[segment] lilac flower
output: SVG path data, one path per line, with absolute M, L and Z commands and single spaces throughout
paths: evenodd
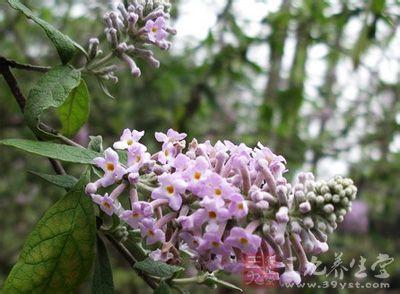
M 173 143 L 178 142 L 186 138 L 187 134 L 183 133 L 179 133 L 172 129 L 167 130 L 167 134 L 165 134 L 161 132 L 156 132 L 155 135 L 156 140 L 163 143 L 163 150 L 168 143 Z
M 196 250 L 202 241 L 201 237 L 193 235 L 192 233 L 187 232 L 183 232 L 180 234 L 180 238 L 190 247 L 188 248 L 194 249 Z
M 155 261 L 167 262 L 169 260 L 173 258 L 173 254 L 171 252 L 167 252 L 163 253 L 160 249 L 156 249 L 156 250 L 151 252 L 149 255 L 149 257 Z
M 250 254 L 256 254 L 261 244 L 261 239 L 259 236 L 252 234 L 246 232 L 246 230 L 240 227 L 235 227 L 230 230 L 230 235 L 226 238 L 225 243 L 226 245 L 240 249 L 243 253 Z
M 191 161 L 189 157 L 181 153 L 175 157 L 171 165 L 173 167 L 177 170 L 175 171 L 181 172 L 185 170 L 189 167 L 190 161 Z
M 118 155 L 115 151 L 108 147 L 105 151 L 105 158 L 99 157 L 93 160 L 96 165 L 102 169 L 105 173 L 101 181 L 102 186 L 105 187 L 111 185 L 117 181 L 122 179 L 126 172 L 124 167 L 119 163 L 119 159 Z
M 233 194 L 230 199 L 229 209 L 229 213 L 233 216 L 238 219 L 240 219 L 248 215 L 248 207 L 242 195 L 238 194 Z
M 202 156 L 200 156 L 196 158 L 197 159 L 193 162 L 192 166 L 187 169 L 182 175 L 183 179 L 188 183 L 188 190 L 192 191 L 193 193 L 197 194 L 197 191 L 200 186 L 199 183 L 203 180 L 207 178 L 207 176 L 212 172 L 210 171 L 209 170 L 209 164 L 206 159 Z
M 230 214 L 227 208 L 224 207 L 225 203 L 221 198 L 211 198 L 207 196 L 200 202 L 200 206 L 204 207 L 206 213 L 205 214 L 205 219 L 207 219 L 212 222 L 221 222 L 225 221 L 230 218 Z
M 110 216 L 117 212 L 121 206 L 118 202 L 115 201 L 107 195 L 109 194 L 107 193 L 103 196 L 96 194 L 92 194 L 91 196 L 94 202 L 99 205 L 100 209 Z
M 142 238 L 146 238 L 146 243 L 149 245 L 159 242 L 165 242 L 165 233 L 160 229 L 156 226 L 154 220 L 149 218 L 145 218 L 139 224 Z
M 203 237 L 202 241 L 199 247 L 198 246 L 198 251 L 204 253 L 208 252 L 208 251 L 215 254 L 220 254 L 224 255 L 230 252 L 229 251 L 228 249 L 223 243 L 218 235 L 219 234 L 211 233 L 205 233 Z
M 139 143 L 135 143 L 137 144 L 131 145 L 128 149 L 128 162 L 127 162 L 129 167 L 126 172 L 138 172 L 141 167 L 146 163 L 150 161 L 151 154 L 150 156 L 150 154 L 145 151 L 147 151 L 147 147 Z
M 163 150 L 160 151 L 157 158 L 160 163 L 165 165 L 169 164 L 173 164 L 175 160 L 176 150 L 176 149 L 172 143 L 166 142 L 168 143 L 163 143 L 166 145 L 164 146 L 163 144 Z
M 142 131 L 140 132 L 135 130 L 131 131 L 129 129 L 125 129 L 120 139 L 120 141 L 115 142 L 112 146 L 116 149 L 120 149 L 122 150 L 127 149 L 131 146 L 138 142 L 143 137 L 144 133 L 144 131 Z
M 166 22 L 164 17 L 159 17 L 154 21 L 152 20 L 148 20 L 145 25 L 145 28 L 148 33 L 148 37 L 151 42 L 160 42 L 165 40 L 169 33 L 165 30 L 166 26 Z
M 231 195 L 239 192 L 239 189 L 229 184 L 226 179 L 222 177 L 216 173 L 211 173 L 206 179 L 198 185 L 202 187 L 197 191 L 197 196 L 202 197 L 206 196 L 225 199 L 226 200 L 230 199 Z
M 151 197 L 154 199 L 166 199 L 169 201 L 169 205 L 172 209 L 177 210 L 181 207 L 182 201 L 182 197 L 181 195 L 185 192 L 187 185 L 178 175 L 174 174 L 165 174 L 158 177 L 158 180 L 160 184 L 160 187 L 156 188 L 152 193 Z
M 137 229 L 139 226 L 139 222 L 141 222 L 144 218 L 148 218 L 152 216 L 153 214 L 153 208 L 151 204 L 147 202 L 141 201 L 137 201 L 139 202 L 132 203 L 132 208 L 131 210 L 127 210 L 122 213 L 121 218 L 127 223 L 134 229 Z

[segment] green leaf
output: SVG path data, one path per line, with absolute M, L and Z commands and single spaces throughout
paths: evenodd
M 171 289 L 169 285 L 163 280 L 162 280 L 159 285 L 154 291 L 153 293 L 156 294 L 169 294 L 171 293 Z
M 90 140 L 89 144 L 88 145 L 88 149 L 98 152 L 103 152 L 103 144 L 102 146 L 103 141 L 102 136 L 98 135 L 100 136 L 89 136 Z
M 28 18 L 32 20 L 40 26 L 45 32 L 48 37 L 52 42 L 55 47 L 56 48 L 61 60 L 64 64 L 68 63 L 74 55 L 76 50 L 76 43 L 67 36 L 62 33 L 55 28 L 50 24 L 36 16 L 33 13 L 30 9 L 17 0 L 8 0 L 8 2 L 14 9 L 18 10 L 24 14 Z
M 92 293 L 97 294 L 109 294 L 114 293 L 114 287 L 112 271 L 107 250 L 105 245 L 102 239 L 97 235 L 97 244 L 96 248 L 97 248 L 92 286 Z
M 18 261 L 11 271 L 3 287 L 4 293 L 72 293 L 78 285 L 85 280 L 92 266 L 94 256 L 95 234 L 96 228 L 94 211 L 92 201 L 84 192 L 85 185 L 89 180 L 89 173 L 86 172 L 72 190 L 48 210 L 29 236 L 24 245 Z
M 51 107 L 57 108 L 64 104 L 69 95 L 80 83 L 81 73 L 69 66 L 59 66 L 54 68 L 41 77 L 35 87 L 30 91 L 25 109 L 25 118 L 28 125 L 34 130 L 38 127 L 40 121 L 40 117 L 43 111 Z
M 67 136 L 72 136 L 76 134 L 79 130 L 86 122 L 89 116 L 90 97 L 88 89 L 85 81 L 81 79 L 80 83 L 77 87 L 73 89 L 64 103 L 58 109 L 59 113 L 59 117 L 62 124 L 62 132 Z
M 93 164 L 93 159 L 97 157 L 103 156 L 102 154 L 94 151 L 83 148 L 48 142 L 35 141 L 22 139 L 7 139 L 3 140 L 0 140 L 0 145 L 4 145 L 14 147 L 25 151 L 34 154 L 56 159 L 67 162 L 87 164 Z
M 138 262 L 133 267 L 150 275 L 151 275 L 163 278 L 171 277 L 172 276 L 176 273 L 180 272 L 184 270 L 184 268 L 177 266 L 169 265 L 165 263 L 157 261 L 155 261 L 150 258 L 146 258 L 145 260 Z
M 74 187 L 78 180 L 74 177 L 70 175 L 55 175 L 47 174 L 31 171 L 29 171 L 30 173 L 40 177 L 41 178 L 50 183 L 65 189 L 70 189 Z

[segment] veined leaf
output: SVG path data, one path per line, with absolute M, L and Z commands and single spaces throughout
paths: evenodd
M 41 178 L 50 183 L 65 189 L 70 189 L 75 186 L 78 180 L 74 177 L 70 175 L 55 175 L 47 174 L 31 171 L 29 171 L 30 173 L 40 177 Z
M 56 48 L 61 60 L 64 64 L 68 63 L 74 55 L 76 50 L 76 43 L 68 37 L 55 28 L 50 24 L 36 16 L 33 13 L 30 9 L 17 0 L 8 0 L 8 2 L 14 9 L 18 10 L 24 14 L 27 18 L 31 19 L 41 27 L 45 32 L 48 37 L 52 42 L 55 47 Z M 78 49 L 82 50 L 81 48 Z
M 83 148 L 48 142 L 35 141 L 22 139 L 7 139 L 3 140 L 0 140 L 0 145 L 11 146 L 25 151 L 34 154 L 56 159 L 67 162 L 79 163 L 86 164 L 93 164 L 93 159 L 100 156 L 104 156 L 102 154 L 94 151 Z
M 62 132 L 67 136 L 72 136 L 76 134 L 79 130 L 86 122 L 89 116 L 90 97 L 88 89 L 85 81 L 81 79 L 80 83 L 77 87 L 73 89 L 64 103 L 59 108 L 59 117 L 62 124 Z
M 69 95 L 80 83 L 80 79 L 81 75 L 79 71 L 69 66 L 59 66 L 54 68 L 41 77 L 35 87 L 30 91 L 25 109 L 25 117 L 28 125 L 35 131 L 40 121 L 40 117 L 43 111 L 51 107 L 57 108 L 64 104 Z
M 184 268 L 177 266 L 169 265 L 165 263 L 153 260 L 150 258 L 145 259 L 145 260 L 138 262 L 133 267 L 150 275 L 151 275 L 163 278 L 171 277 L 175 274 L 184 270 Z
M 85 195 L 84 188 L 89 179 L 88 171 L 81 178 L 74 188 L 48 210 L 32 232 L 25 243 L 18 261 L 11 271 L 3 287 L 4 293 L 71 293 L 87 276 L 92 266 L 94 254 L 95 233 L 96 229 L 93 205 L 89 197 Z

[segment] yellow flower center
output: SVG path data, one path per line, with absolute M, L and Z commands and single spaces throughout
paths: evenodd
M 248 243 L 248 239 L 243 237 L 242 236 L 239 240 L 239 242 L 243 245 L 249 244 Z
M 217 196 L 221 196 L 222 194 L 222 190 L 218 188 L 214 190 L 215 195 Z
M 141 215 L 138 213 L 133 213 L 132 216 L 132 218 L 137 218 Z
M 219 248 L 220 246 L 219 242 L 213 241 L 211 243 L 213 247 Z
M 133 144 L 133 140 L 132 139 L 128 139 L 130 140 L 127 140 L 127 145 L 131 146 Z
M 106 169 L 111 172 L 113 172 L 115 168 L 114 164 L 112 163 L 107 163 L 106 165 Z
M 136 161 L 137 163 L 140 162 L 141 158 L 141 156 L 136 156 Z
M 148 230 L 148 231 L 147 235 L 150 236 L 154 236 L 154 231 L 152 230 Z
M 174 192 L 174 187 L 171 185 L 170 185 L 166 187 L 166 191 L 170 194 L 172 195 Z
M 199 172 L 195 172 L 194 174 L 194 178 L 195 180 L 199 180 L 201 177 L 201 173 Z
M 107 209 L 111 209 L 111 205 L 107 202 L 103 202 L 103 204 L 102 202 L 103 206 L 107 208 Z
M 214 219 L 218 216 L 217 215 L 216 212 L 212 211 L 210 211 L 209 213 L 208 211 L 209 218 Z
M 244 208 L 244 207 L 243 203 L 239 203 L 237 206 L 237 207 L 239 210 L 243 210 Z
M 158 30 L 158 28 L 156 27 L 152 27 L 151 31 L 154 33 L 156 33 Z

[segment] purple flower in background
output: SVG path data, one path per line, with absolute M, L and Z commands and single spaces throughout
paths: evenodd
M 135 130 L 131 131 L 129 129 L 125 129 L 123 132 L 122 136 L 120 137 L 120 141 L 115 142 L 112 146 L 116 149 L 120 149 L 122 150 L 127 149 L 131 146 L 138 142 L 143 137 L 144 133 L 144 131 L 142 131 L 140 132 Z
M 147 30 L 149 40 L 152 42 L 160 42 L 165 40 L 168 35 L 168 33 L 166 30 L 166 22 L 164 17 L 158 17 L 155 21 L 151 20 L 151 19 L 146 22 L 145 27 L 146 32 Z
M 160 187 L 156 188 L 152 193 L 151 197 L 154 199 L 166 199 L 169 201 L 169 205 L 172 209 L 177 210 L 181 207 L 182 201 L 182 195 L 185 191 L 187 186 L 186 182 L 181 179 L 179 175 L 175 174 L 164 174 L 158 177 Z
M 153 214 L 153 208 L 151 204 L 147 202 L 141 201 L 137 201 L 139 202 L 135 202 L 132 204 L 132 208 L 131 210 L 127 210 L 122 213 L 121 218 L 127 223 L 134 229 L 137 229 L 139 226 L 139 222 L 143 220 L 145 218 L 151 217 Z
M 145 218 L 139 224 L 142 238 L 146 238 L 146 243 L 149 245 L 159 242 L 165 242 L 165 233 L 160 229 L 156 226 L 154 220 L 149 218 Z
M 121 205 L 108 196 L 108 193 L 107 193 L 103 196 L 96 194 L 92 194 L 91 197 L 94 202 L 99 205 L 100 209 L 110 216 L 114 214 L 119 209 Z
M 235 227 L 231 229 L 230 234 L 228 238 L 226 238 L 225 243 L 226 245 L 240 249 L 243 253 L 250 254 L 256 254 L 261 244 L 261 239 L 259 236 L 248 233 L 246 230 L 240 227 Z
M 167 134 L 165 134 L 161 132 L 156 132 L 155 135 L 156 140 L 163 143 L 163 149 L 169 143 L 173 143 L 178 142 L 186 138 L 187 134 L 185 133 L 179 133 L 176 131 L 172 129 L 167 130 Z
M 106 187 L 116 182 L 117 181 L 122 179 L 126 172 L 125 168 L 120 165 L 119 160 L 118 154 L 110 148 L 105 149 L 105 158 L 99 157 L 93 160 L 96 165 L 102 169 L 105 173 L 101 181 L 102 187 Z
M 360 233 L 368 233 L 369 224 L 368 213 L 369 208 L 367 203 L 361 200 L 355 200 L 352 204 L 352 208 L 350 212 L 344 217 L 344 221 L 339 226 L 344 230 L 349 232 Z

